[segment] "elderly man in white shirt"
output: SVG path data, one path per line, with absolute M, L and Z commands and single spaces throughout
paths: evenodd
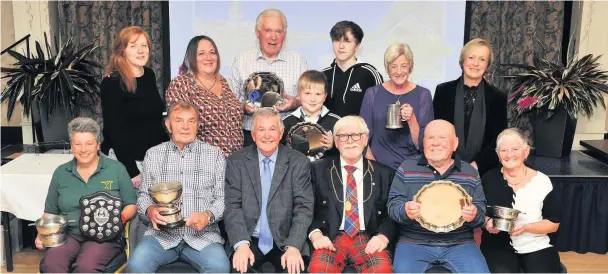
M 284 49 L 283 44 L 287 34 L 287 20 L 284 14 L 280 10 L 274 9 L 266 9 L 257 16 L 255 32 L 259 43 L 259 47 L 243 52 L 236 56 L 230 70 L 228 78 L 229 84 L 231 88 L 241 102 L 244 102 L 246 99 L 243 93 L 246 84 L 246 80 L 253 72 L 270 72 L 274 73 L 283 81 L 284 87 L 284 104 L 276 106 L 275 109 L 281 113 L 281 117 L 285 117 L 300 105 L 297 95 L 297 82 L 300 75 L 308 69 L 306 61 L 300 54 L 292 50 Z M 254 143 L 251 135 L 251 128 L 252 114 L 254 110 L 251 106 L 245 105 L 243 121 L 243 125 L 245 141 L 244 146 L 248 146 Z

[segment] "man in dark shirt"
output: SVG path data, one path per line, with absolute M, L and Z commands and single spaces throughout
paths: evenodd
M 396 249 L 394 261 L 394 268 L 396 273 L 407 272 L 422 273 L 434 264 L 441 264 L 454 273 L 489 273 L 485 259 L 473 239 L 473 229 L 482 225 L 484 220 L 486 202 L 480 179 L 477 170 L 457 157 L 452 157 L 458 145 L 458 140 L 456 136 L 454 126 L 445 120 L 434 120 L 427 125 L 423 141 L 424 155 L 418 160 L 407 160 L 402 163 L 394 178 L 389 194 L 388 207 L 388 213 L 391 218 L 400 225 L 400 239 Z M 421 214 L 420 203 L 413 201 L 414 197 L 422 187 L 438 180 L 447 180 L 460 185 L 472 198 L 472 205 L 466 205 L 461 208 L 461 215 L 465 222 L 461 227 L 446 233 L 437 233 L 422 227 L 416 219 Z

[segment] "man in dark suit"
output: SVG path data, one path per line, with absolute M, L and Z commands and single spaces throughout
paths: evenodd
M 377 162 L 364 159 L 363 151 L 367 143 L 369 130 L 364 120 L 357 116 L 346 116 L 338 121 L 334 127 L 335 144 L 341 154 L 335 157 L 318 160 L 312 164 L 311 179 L 315 192 L 315 212 L 309 235 L 311 241 L 315 249 L 312 256 L 308 271 L 312 273 L 341 273 L 347 264 L 351 264 L 359 272 L 392 273 L 391 260 L 386 249 L 396 234 L 396 226 L 387 214 L 388 193 L 394 176 L 394 170 Z
M 302 255 L 305 251 L 307 230 L 313 218 L 314 196 L 310 178 L 310 161 L 305 155 L 279 144 L 284 130 L 279 113 L 271 108 L 261 108 L 254 113 L 253 118 L 252 136 L 255 144 L 229 156 L 227 160 L 226 172 L 224 220 L 229 243 L 234 252 L 232 263 L 235 270 L 242 273 L 247 272 L 249 265 L 257 271 L 261 271 L 260 266 L 265 262 L 271 263 L 275 269 L 271 272 L 287 271 L 291 273 L 298 273 L 305 270 Z

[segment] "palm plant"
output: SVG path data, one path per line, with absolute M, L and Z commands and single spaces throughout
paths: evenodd
M 99 47 L 90 44 L 78 49 L 71 38 L 62 46 L 56 54 L 52 52 L 45 32 L 44 36 L 46 49 L 46 55 L 38 41 L 35 42 L 36 51 L 31 58 L 12 50 L 6 51 L 18 61 L 11 67 L 2 67 L 1 72 L 5 75 L 1 78 L 10 78 L 0 96 L 1 103 L 8 102 L 7 113 L 9 121 L 12 116 L 16 103 L 21 102 L 24 116 L 30 116 L 33 104 L 37 103 L 45 105 L 47 110 L 46 116 L 48 120 L 55 110 L 62 109 L 66 115 L 74 115 L 77 110 L 77 98 L 82 95 L 88 95 L 98 98 L 100 93 L 99 88 L 100 84 L 97 80 L 93 69 L 102 67 L 101 65 L 86 58 Z
M 590 118 L 595 108 L 600 104 L 605 110 L 606 106 L 602 94 L 608 94 L 608 72 L 600 69 L 597 61 L 601 56 L 594 57 L 591 53 L 579 59 L 573 58 L 565 65 L 557 64 L 541 58 L 534 58 L 534 65 L 516 64 L 504 64 L 503 66 L 520 68 L 524 70 L 504 77 L 515 80 L 514 91 L 509 99 L 509 104 L 516 103 L 517 117 L 536 109 L 537 114 L 544 114 L 547 119 L 551 117 L 558 108 L 563 107 L 572 119 L 577 119 L 579 112 Z

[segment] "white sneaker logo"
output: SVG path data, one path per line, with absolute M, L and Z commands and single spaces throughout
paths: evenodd
M 359 83 L 357 83 L 351 87 L 350 90 L 351 91 L 358 92 L 362 92 L 362 88 L 361 90 Z

